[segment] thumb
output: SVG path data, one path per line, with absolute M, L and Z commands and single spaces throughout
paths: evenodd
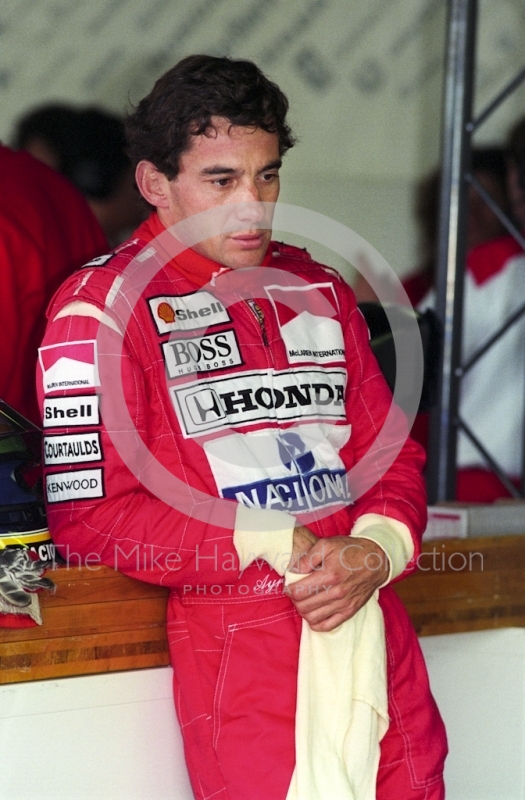
M 304 572 L 323 569 L 324 565 L 325 551 L 324 542 L 320 539 L 309 552 L 306 561 L 306 569 L 300 570 Z

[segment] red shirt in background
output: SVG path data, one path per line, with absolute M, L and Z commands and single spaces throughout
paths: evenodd
M 83 197 L 69 181 L 25 152 L 15 152 L 0 144 L 0 322 L 2 333 L 2 344 L 0 348 L 0 397 L 33 422 L 40 425 L 35 386 L 35 373 L 38 347 L 43 337 L 46 324 L 45 310 L 54 292 L 71 273 L 91 258 L 107 251 L 107 243 L 100 227 Z

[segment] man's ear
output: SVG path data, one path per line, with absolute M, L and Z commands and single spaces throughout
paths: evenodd
M 156 168 L 152 162 L 145 160 L 141 160 L 136 167 L 135 177 L 138 188 L 141 194 L 149 204 L 157 208 L 169 208 L 169 182 L 166 176 Z

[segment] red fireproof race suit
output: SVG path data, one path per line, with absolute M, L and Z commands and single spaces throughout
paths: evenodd
M 381 515 L 405 525 L 414 562 L 426 512 L 421 449 L 408 439 L 384 475 L 377 473 L 381 456 L 371 461 L 376 483 L 352 504 L 345 473 L 362 460 L 380 433 L 392 399 L 368 345 L 368 332 L 351 291 L 338 274 L 312 261 L 307 252 L 272 242 L 262 267 L 264 289 L 252 300 L 237 289 L 226 298 L 220 294 L 221 280 L 232 272 L 190 250 L 167 262 L 153 240 L 163 229 L 155 214 L 115 253 L 90 263 L 65 283 L 50 306 L 48 327 L 40 353 L 38 380 L 45 432 L 46 487 L 50 530 L 63 556 L 79 553 L 92 564 L 99 561 L 134 577 L 169 587 L 168 636 L 174 672 L 174 696 L 193 790 L 197 799 L 285 800 L 294 766 L 294 716 L 301 621 L 290 599 L 282 593 L 282 577 L 262 558 L 241 571 L 234 541 L 239 508 L 258 514 L 305 522 L 317 536 L 347 535 L 362 515 Z M 442 772 L 446 749 L 445 731 L 430 691 L 422 654 L 404 608 L 389 585 L 379 592 L 386 628 L 390 728 L 381 743 L 378 798 L 443 798 Z M 150 263 L 157 264 L 143 287 L 139 278 Z M 124 409 L 117 407 L 118 383 L 122 386 Z M 178 494 L 173 477 L 189 490 Z M 384 456 L 392 441 L 378 449 Z

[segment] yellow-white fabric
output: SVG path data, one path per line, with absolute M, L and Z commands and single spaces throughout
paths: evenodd
M 331 632 L 316 632 L 303 620 L 300 646 L 296 722 L 296 766 L 286 800 L 374 800 L 376 796 L 376 782 L 380 751 L 379 744 L 388 727 L 386 663 L 386 654 L 383 615 L 378 603 L 376 592 L 354 616 Z M 287 584 L 300 580 L 304 575 L 287 572 L 284 577 Z
M 242 570 L 249 566 L 255 559 L 260 558 L 264 560 L 283 577 L 291 559 L 293 547 L 293 536 L 296 519 L 287 513 L 278 510 L 249 508 L 239 503 L 236 512 L 236 519 L 233 540 Z
M 351 532 L 352 539 L 363 538 L 373 541 L 383 549 L 387 556 L 390 564 L 389 575 L 380 588 L 403 573 L 414 554 L 414 543 L 407 525 L 391 517 L 370 513 L 360 516 L 356 521 Z M 371 558 L 369 568 L 375 568 Z
M 388 727 L 388 710 L 384 623 L 376 592 L 367 603 L 349 620 L 331 632 L 315 632 L 303 619 L 299 654 L 296 723 L 296 766 L 286 800 L 375 800 L 377 773 L 380 753 L 379 744 Z M 286 584 L 301 580 L 305 575 L 286 571 L 293 544 L 293 527 L 296 521 L 284 512 L 251 509 L 238 505 L 234 542 L 243 570 L 256 558 L 263 558 L 285 577 Z M 369 514 L 358 517 L 348 540 L 366 538 L 376 542 L 386 553 L 390 565 L 389 580 L 402 573 L 413 554 L 413 544 L 407 525 L 385 516 Z
M 276 510 L 248 508 L 238 503 L 233 541 L 240 560 L 241 569 L 244 569 L 257 558 L 265 559 L 280 575 L 284 575 L 290 561 L 293 545 L 293 532 L 296 522 L 295 517 L 285 512 Z M 366 514 L 359 517 L 352 528 L 351 535 L 352 539 L 363 538 L 372 540 L 382 548 L 389 560 L 389 575 L 383 586 L 402 573 L 413 556 L 414 546 L 408 527 L 402 522 L 386 516 L 375 514 Z M 349 542 L 349 546 L 358 546 L 356 542 Z M 372 559 L 369 567 L 373 569 L 374 565 Z

